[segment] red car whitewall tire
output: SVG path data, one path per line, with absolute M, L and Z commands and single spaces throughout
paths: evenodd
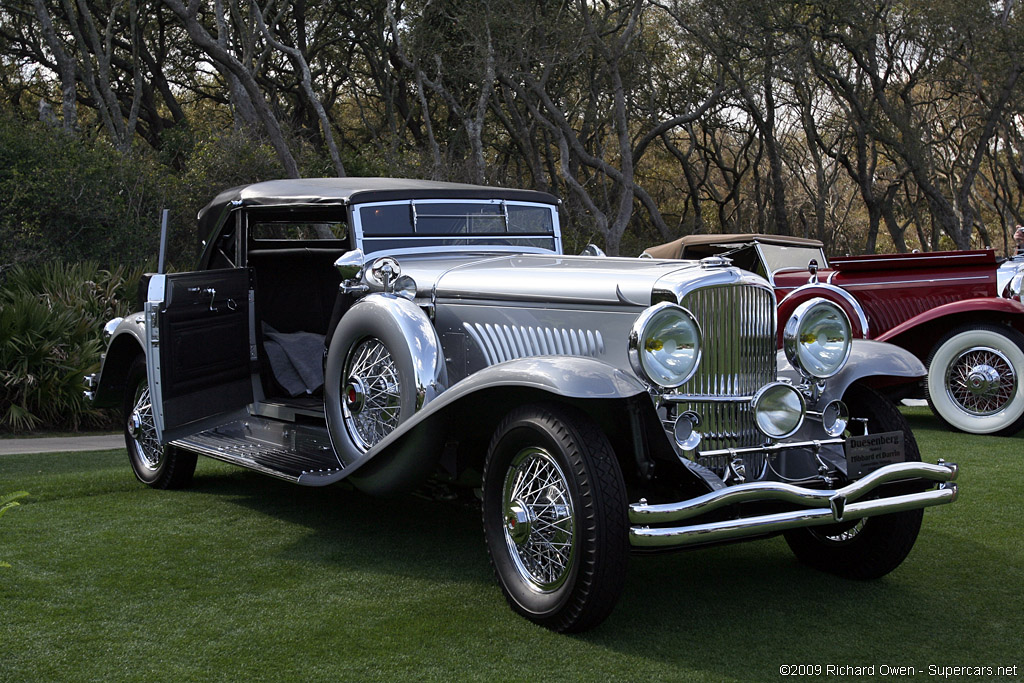
M 1024 425 L 1024 353 L 1024 335 L 1009 326 L 978 324 L 955 329 L 940 340 L 932 352 L 928 362 L 927 391 L 929 404 L 937 416 L 954 429 L 970 433 L 1008 436 L 1017 433 Z

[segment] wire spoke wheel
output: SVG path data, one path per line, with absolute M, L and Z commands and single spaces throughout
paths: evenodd
M 359 449 L 365 452 L 381 441 L 396 428 L 401 420 L 401 382 L 398 368 L 388 348 L 377 338 L 369 338 L 357 344 L 350 353 L 345 369 L 346 384 L 343 390 L 343 415 L 351 436 Z
M 196 454 L 173 446 L 161 444 L 158 439 L 155 418 L 155 409 L 146 374 L 145 358 L 141 354 L 132 361 L 128 369 L 123 398 L 122 408 L 125 442 L 132 470 L 139 481 L 154 488 L 163 489 L 175 489 L 187 487 L 192 479 L 196 464 Z
M 830 525 L 819 528 L 809 528 L 810 534 L 826 542 L 836 544 L 843 544 L 852 542 L 864 528 L 868 522 L 867 518 L 862 518 L 851 523 L 840 525 Z
M 505 539 L 516 568 L 524 580 L 537 591 L 548 592 L 556 589 L 564 583 L 575 557 L 575 516 L 567 480 L 561 469 L 551 455 L 542 449 L 528 448 L 517 454 L 506 474 L 504 485 L 503 506 L 505 521 Z
M 482 509 L 486 543 L 499 585 L 513 610 L 532 621 L 557 631 L 582 631 L 595 626 L 609 615 L 623 588 L 629 551 L 626 490 L 615 454 L 604 432 L 586 415 L 568 407 L 551 404 L 535 404 L 514 409 L 497 426 L 484 464 Z
M 949 397 L 966 412 L 978 416 L 992 415 L 1002 410 L 1014 397 L 1017 387 L 1017 377 L 1012 364 L 1008 358 L 997 349 L 986 347 L 972 347 L 962 352 L 949 364 L 946 374 L 946 386 Z
M 935 414 L 950 428 L 970 433 L 1012 436 L 1024 428 L 1024 389 L 1019 374 L 1024 366 L 1024 334 L 1009 325 L 976 323 L 955 328 L 939 340 L 929 355 L 926 388 L 929 404 Z
M 134 453 L 140 465 L 151 471 L 157 471 L 162 461 L 164 450 L 157 438 L 149 387 L 144 383 L 137 386 L 134 407 L 128 419 L 128 432 L 134 442 Z
M 820 570 L 851 579 L 873 579 L 881 577 L 897 568 L 906 558 L 915 544 L 923 516 L 923 509 L 913 509 L 904 511 L 785 531 L 784 536 L 795 556 L 803 563 Z M 862 385 L 853 384 L 843 397 L 852 417 L 865 420 L 866 433 L 875 434 L 894 431 L 904 431 L 904 455 L 907 462 L 920 462 L 920 455 L 916 442 L 903 417 L 894 405 L 875 391 Z M 906 488 L 906 484 L 894 483 L 885 486 L 889 496 L 914 490 Z

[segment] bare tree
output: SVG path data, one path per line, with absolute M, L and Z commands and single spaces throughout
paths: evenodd
M 298 167 L 286 141 L 278 120 L 266 99 L 257 82 L 253 71 L 232 54 L 225 45 L 225 31 L 222 11 L 217 13 L 218 22 L 222 27 L 217 39 L 213 37 L 199 19 L 200 0 L 190 0 L 187 6 L 180 0 L 162 0 L 183 24 L 190 38 L 219 67 L 227 71 L 238 83 L 244 93 L 244 97 L 236 91 L 236 103 L 252 106 L 287 175 L 291 177 L 299 177 Z
M 270 12 L 274 4 L 272 0 L 262 12 L 254 1 L 252 10 L 261 32 L 269 45 L 275 49 L 284 53 L 289 57 L 300 76 L 302 90 L 309 104 L 315 111 L 320 124 L 322 134 L 329 151 L 336 174 L 343 178 L 346 174 L 334 137 L 329 119 L 321 101 L 313 90 L 311 70 L 303 52 L 297 47 L 286 45 L 277 38 L 273 30 L 269 28 L 264 15 Z M 278 27 L 281 17 L 288 5 L 284 4 L 270 24 Z

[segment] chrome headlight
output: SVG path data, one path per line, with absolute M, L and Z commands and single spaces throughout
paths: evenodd
M 844 367 L 850 355 L 852 334 L 849 319 L 839 306 L 823 298 L 815 298 L 798 306 L 784 328 L 783 345 L 787 359 L 805 378 L 824 379 L 834 376 Z
M 778 439 L 788 437 L 797 431 L 802 424 L 805 414 L 805 405 L 803 397 L 797 389 L 790 385 L 780 382 L 767 385 L 757 392 L 752 401 L 752 405 L 758 429 L 767 436 Z
M 640 315 L 634 324 L 629 337 L 629 360 L 634 371 L 651 383 L 666 388 L 675 388 L 687 381 L 695 372 L 700 359 L 701 331 L 696 319 L 689 311 L 673 303 L 664 302 L 649 308 Z

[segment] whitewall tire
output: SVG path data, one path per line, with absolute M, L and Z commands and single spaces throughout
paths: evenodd
M 1016 434 L 1024 425 L 1024 382 L 1021 374 L 1024 370 L 1024 335 L 1011 327 L 991 324 L 979 324 L 955 329 L 940 340 L 932 352 L 928 362 L 927 393 L 929 403 L 934 413 L 951 428 L 969 433 L 1006 436 Z

